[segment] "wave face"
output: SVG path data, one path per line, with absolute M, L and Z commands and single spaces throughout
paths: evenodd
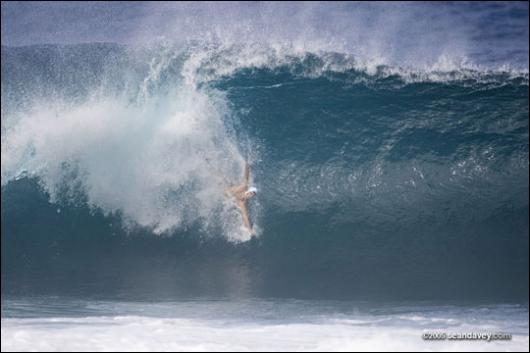
M 528 130 L 528 69 L 499 60 L 488 64 L 448 59 L 443 52 L 423 64 L 397 65 L 390 60 L 367 60 L 369 51 L 311 50 L 288 44 L 200 41 L 192 38 L 183 43 L 159 42 L 149 45 L 90 43 L 2 47 L 2 292 L 7 294 L 58 293 L 146 298 L 184 296 L 340 298 L 426 298 L 528 300 Z M 250 241 L 232 204 L 222 195 L 224 186 L 240 181 L 245 159 L 253 164 L 253 180 L 261 192 L 250 208 L 259 236 Z

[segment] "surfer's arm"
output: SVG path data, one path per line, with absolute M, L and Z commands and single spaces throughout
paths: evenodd
M 248 188 L 249 181 L 250 175 L 250 167 L 248 163 L 246 163 L 245 166 L 244 178 L 244 182 L 245 188 Z
M 244 179 L 242 183 L 236 186 L 231 187 L 225 190 L 226 193 L 232 195 L 246 191 L 248 188 L 249 181 L 250 177 L 250 167 L 247 162 L 245 166 L 244 175 Z

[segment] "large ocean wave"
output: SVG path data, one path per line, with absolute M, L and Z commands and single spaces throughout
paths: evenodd
M 159 44 L 144 48 L 114 44 L 46 45 L 2 48 L 2 275 L 11 291 L 25 291 L 26 286 L 62 290 L 80 282 L 85 290 L 138 293 L 196 295 L 336 297 L 472 297 L 518 299 L 528 297 L 528 127 L 528 70 L 467 64 L 442 57 L 427 66 L 399 66 L 366 61 L 354 55 L 328 51 L 309 51 L 288 45 L 226 45 L 192 41 L 184 45 Z M 251 242 L 233 205 L 223 195 L 223 188 L 240 180 L 245 161 L 252 163 L 253 179 L 261 191 L 251 210 L 259 237 Z

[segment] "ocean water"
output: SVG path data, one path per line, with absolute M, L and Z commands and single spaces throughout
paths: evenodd
M 415 303 L 411 306 L 404 303 L 379 303 L 336 301 L 273 300 L 213 301 L 197 300 L 166 302 L 122 302 L 45 297 L 28 299 L 4 300 L 2 312 L 2 350 L 45 351 L 110 351 L 251 351 L 255 350 L 274 351 L 374 351 L 386 350 L 397 351 L 490 351 L 521 350 L 528 346 L 528 306 L 514 305 L 482 305 Z M 422 334 L 441 333 L 511 333 L 511 340 L 424 340 Z
M 3 2 L 1 64 L 1 208 L 2 350 L 528 350 L 529 170 L 528 3 L 233 3 L 31 3 Z M 224 187 L 240 182 L 246 160 L 252 165 L 252 182 L 260 189 L 249 210 L 258 236 L 253 238 L 244 230 L 238 210 L 223 194 Z M 432 332 L 510 333 L 513 338 L 488 342 L 452 340 L 425 341 L 421 334 Z

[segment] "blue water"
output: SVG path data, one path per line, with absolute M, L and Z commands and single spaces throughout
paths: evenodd
M 254 339 L 253 330 L 263 330 L 265 337 L 282 337 L 283 344 L 258 343 L 265 350 L 313 350 L 364 347 L 398 350 L 414 349 L 517 350 L 528 346 L 529 188 L 528 3 L 448 3 L 178 4 L 122 3 L 56 4 L 3 2 L 1 63 L 2 161 L 2 349 L 140 349 L 245 350 Z M 249 207 L 257 235 L 254 239 L 243 229 L 240 215 L 222 189 L 240 181 L 246 160 L 252 165 L 252 181 L 260 191 Z M 511 341 L 485 345 L 467 342 L 429 344 L 421 340 L 421 333 L 429 330 L 508 331 L 515 335 Z M 388 335 L 403 334 L 401 341 L 375 345 L 378 328 Z M 170 339 L 175 331 L 198 328 L 207 335 Z M 156 340 L 142 337 L 143 328 L 152 325 L 161 334 Z M 134 344 L 114 345 L 114 337 L 129 333 Z M 37 347 L 34 337 L 58 331 Z M 221 343 L 216 337 L 229 335 L 235 339 Z

